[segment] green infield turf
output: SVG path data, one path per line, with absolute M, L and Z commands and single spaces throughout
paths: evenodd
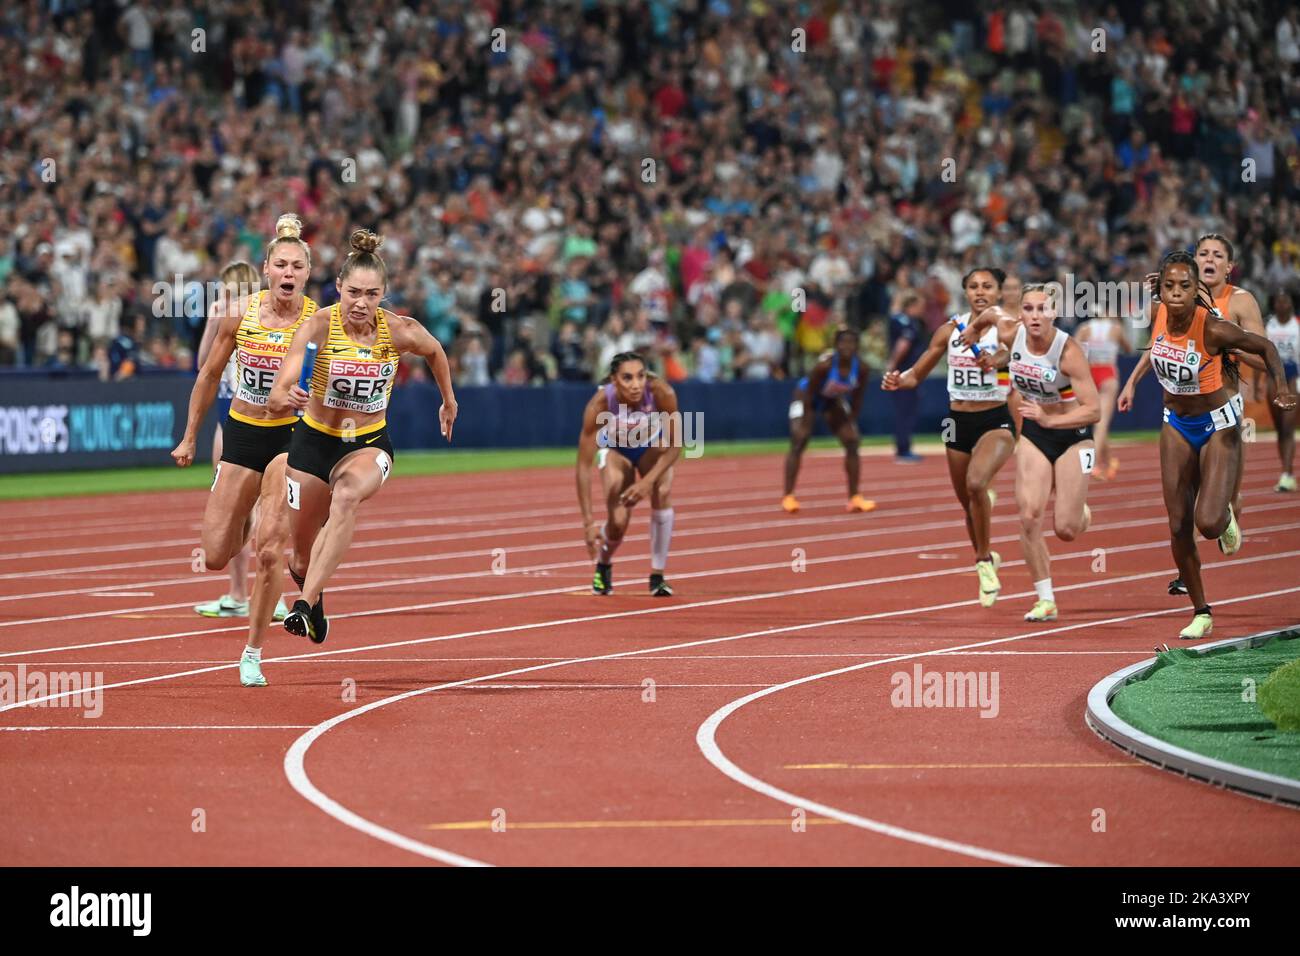
M 1265 692 L 1266 681 L 1283 667 L 1300 659 L 1300 627 L 1286 632 L 1257 647 L 1226 647 L 1201 654 L 1181 647 L 1158 653 L 1157 666 L 1145 677 L 1124 686 L 1110 703 L 1115 714 L 1141 731 L 1182 748 L 1235 765 L 1300 780 L 1300 732 L 1281 730 L 1271 717 L 1275 714 L 1296 712 L 1300 701 L 1278 697 L 1300 693 L 1300 682 L 1275 678 Z

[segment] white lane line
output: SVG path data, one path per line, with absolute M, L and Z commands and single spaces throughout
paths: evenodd
M 670 610 L 765 599 L 875 584 L 892 583 L 939 575 L 970 573 L 968 568 L 958 567 L 915 574 L 858 580 L 837 584 L 750 595 L 742 595 L 680 605 L 675 604 L 626 614 L 655 613 Z M 331 620 L 356 618 L 568 593 L 574 590 L 573 584 L 559 587 L 385 608 L 331 615 Z M 0 659 L 149 642 L 194 636 L 246 630 L 244 624 L 230 627 L 201 629 L 81 644 L 0 652 Z M 717 569 L 673 575 L 676 580 L 754 572 L 788 567 L 787 561 L 770 564 Z M 805 564 L 838 563 L 843 561 L 904 555 L 917 549 L 903 548 L 805 559 Z M 1108 554 L 1167 547 L 1167 541 L 1152 542 L 1126 545 L 1107 549 Z M 1096 527 L 1101 530 L 1166 524 L 1166 519 L 1149 519 Z M 1089 550 L 1056 555 L 1053 560 L 1058 563 L 1079 558 L 1093 559 L 1096 551 Z M 1237 564 L 1270 559 L 1270 554 L 1236 560 Z M 994 543 L 1018 540 L 1018 534 L 992 538 Z M 1003 566 L 1008 568 L 1023 565 L 1023 560 L 1006 561 Z M 1292 530 L 1300 524 L 1280 525 L 1273 530 Z M 403 646 L 401 642 L 370 647 Z M 608 616 L 600 616 L 575 620 L 603 619 Z
M 84 589 L 84 590 L 70 593 L 85 593 L 88 591 L 90 597 L 111 598 L 123 598 L 150 597 L 154 596 L 154 592 L 150 591 L 133 591 L 111 592 L 100 590 L 94 590 Z
M 1053 865 L 1031 859 L 989 850 L 893 825 L 836 808 L 784 790 L 758 778 L 742 769 L 723 753 L 716 740 L 718 729 L 727 718 L 748 704 L 787 689 L 823 679 L 883 665 L 943 654 L 952 655 L 984 647 L 1053 634 L 1179 613 L 1187 613 L 1186 605 L 1177 607 L 1031 631 L 1007 637 L 977 642 L 947 649 L 913 652 L 865 662 L 799 678 L 755 692 L 724 705 L 708 717 L 697 730 L 696 743 L 706 759 L 725 775 L 749 789 L 780 802 L 890 837 L 992 862 L 1026 866 Z M 1300 587 L 1292 587 L 1215 601 L 1215 605 L 1226 605 L 1296 593 Z
M 461 515 L 440 511 L 436 517 L 383 520 L 385 511 L 395 515 L 410 514 L 410 505 L 396 505 L 388 509 L 367 508 L 362 514 L 366 520 L 359 525 L 357 533 L 434 525 L 477 524 L 501 524 L 501 528 L 487 528 L 476 531 L 462 530 L 438 536 L 433 540 L 453 540 L 497 534 L 527 532 L 532 529 L 519 523 L 532 518 L 553 519 L 557 513 L 570 507 L 567 499 L 563 504 L 558 501 L 548 507 L 522 510 L 484 512 L 480 503 L 465 506 L 468 513 Z M 136 550 L 158 547 L 180 547 L 197 544 L 197 537 L 156 540 L 158 530 L 155 526 L 155 540 L 144 542 L 125 542 L 120 544 L 39 550 L 0 555 L 0 561 Z M 773 499 L 771 492 L 736 490 L 733 484 L 723 481 L 713 494 L 675 496 L 676 506 L 716 503 L 724 493 L 728 501 Z M 826 485 L 810 490 L 806 497 L 812 499 L 833 498 L 841 501 L 844 493 L 819 490 L 831 486 Z M 754 514 L 755 508 L 751 507 L 718 509 L 718 514 Z M 938 484 L 939 478 L 919 479 L 916 485 Z M 367 544 L 363 540 L 354 546 L 378 546 L 383 543 Z M 571 521 L 559 527 L 572 528 Z M 714 482 L 704 479 L 705 486 Z M 554 528 L 553 524 L 538 528 Z
M 897 583 L 933 577 L 939 574 L 966 572 L 966 568 L 948 571 L 930 572 L 836 583 L 782 591 L 733 596 L 683 604 L 663 605 L 635 610 L 534 622 L 346 648 L 264 659 L 264 663 L 307 660 L 348 655 L 367 651 L 413 646 L 478 637 L 539 630 L 573 624 L 581 624 L 725 605 L 839 590 L 873 584 Z M 0 706 L 0 713 L 26 706 L 32 706 L 91 690 L 102 690 L 153 683 L 237 668 L 236 663 L 213 666 L 98 685 L 78 691 L 67 691 Z M 1167 576 L 1168 571 L 1161 570 L 1056 587 L 1059 592 L 1087 589 Z M 861 618 L 842 619 L 848 622 L 894 616 L 906 616 L 931 610 L 942 610 L 971 605 L 978 602 L 967 600 L 920 608 L 881 613 Z M 1205 569 L 1300 557 L 1300 550 L 1204 564 Z M 1164 540 L 1143 545 L 1129 545 L 1130 548 L 1167 546 Z M 1003 595 L 1002 600 L 1029 596 L 1034 592 L 1022 592 L 1018 594 Z M 770 631 L 779 633 L 809 625 L 792 625 Z M 1073 557 L 1091 557 L 1092 552 L 1078 552 Z M 1018 562 L 1007 562 L 1004 568 Z
M 573 523 L 567 521 L 540 525 L 517 525 L 473 531 L 463 530 L 438 534 L 370 540 L 360 537 L 352 544 L 352 549 L 454 541 L 570 529 Z M 136 568 L 186 562 L 185 554 L 179 554 L 171 558 L 93 566 L 82 566 L 0 574 L 0 580 L 92 571 Z M 358 536 L 374 530 L 387 530 L 413 523 L 423 525 L 447 523 L 445 518 L 415 519 L 408 521 L 371 521 L 377 514 L 373 511 L 366 511 L 366 520 L 358 528 Z M 949 480 L 943 479 L 922 479 L 909 483 L 908 492 L 875 497 L 878 503 L 916 500 L 917 490 L 932 483 L 947 489 Z M 816 521 L 864 521 L 863 516 L 833 513 L 795 518 L 786 516 L 757 526 L 764 527 L 805 522 L 810 518 Z M 1248 483 L 1243 483 L 1243 492 L 1262 497 L 1272 488 L 1271 472 L 1263 468 L 1247 469 L 1247 481 L 1260 481 L 1257 488 Z M 682 514 L 683 519 L 753 515 L 755 507 L 691 510 Z M 0 561 L 13 557 L 55 556 L 81 553 L 96 554 L 116 550 L 112 547 L 92 547 L 0 556 Z M 566 507 L 558 504 L 550 509 L 495 515 L 494 519 L 514 521 L 523 516 L 551 518 Z M 1132 489 L 1120 483 L 1114 486 L 1090 490 L 1090 501 L 1115 496 L 1132 496 Z M 717 494 L 699 498 L 677 497 L 676 506 L 698 503 L 716 503 Z M 163 542 L 153 542 L 153 545 L 196 546 L 197 537 Z M 913 512 L 904 510 L 890 510 L 880 516 L 902 516 Z M 726 496 L 729 501 L 738 497 L 728 487 Z M 1135 471 L 1125 477 L 1129 481 L 1142 475 Z M 809 498 L 831 497 L 829 493 L 804 496 Z M 1006 490 L 1007 502 L 1014 504 L 1011 491 Z M 747 497 L 768 497 L 768 492 L 762 492 Z M 403 506 L 397 513 L 409 512 L 409 507 Z M 142 545 L 132 544 L 122 546 L 137 549 Z M 1151 471 L 1152 478 L 1159 474 L 1156 469 Z M 675 534 L 689 533 L 678 529 Z M 955 502 L 946 501 L 950 508 Z
M 494 594 L 331 615 L 332 620 L 416 611 L 572 593 L 579 586 L 567 584 L 551 588 Z M 245 624 L 230 627 L 197 629 L 166 634 L 43 648 L 31 648 L 0 653 L 0 659 L 19 656 L 140 643 L 190 636 L 246 630 Z M 89 612 L 46 618 L 0 622 L 0 628 L 36 623 L 77 620 L 190 606 L 188 602 L 178 604 L 119 609 L 111 611 Z M 914 554 L 916 546 L 803 559 L 804 566 Z M 789 560 L 770 563 L 674 574 L 675 580 L 776 570 L 790 567 Z M 370 591 L 399 584 L 415 584 L 482 576 L 475 572 L 444 575 L 434 575 L 381 584 L 372 582 L 334 587 L 333 592 L 361 589 Z M 1164 517 L 1095 526 L 1098 532 L 1165 524 Z M 1105 549 L 1108 555 L 1160 547 L 1162 542 L 1116 546 Z M 733 551 L 736 547 L 730 545 L 679 552 L 677 556 Z M 581 561 L 514 570 L 517 575 L 522 570 L 560 569 L 573 566 L 588 567 L 590 562 Z M 1054 556 L 1056 562 L 1096 556 L 1094 549 Z M 899 580 L 911 580 L 914 576 L 869 579 L 855 584 L 889 583 Z M 930 571 L 933 575 L 967 573 L 970 569 L 961 566 Z M 1288 524 L 1256 529 L 1256 533 L 1300 528 L 1300 524 Z M 994 544 L 1019 540 L 1017 535 L 1005 535 L 990 539 Z M 1022 560 L 1004 562 L 1004 567 L 1020 567 Z M 950 528 L 951 522 L 935 522 L 933 528 Z M 643 560 L 649 556 L 636 555 L 631 560 Z M 895 529 L 878 529 L 883 533 L 893 533 Z M 1272 507 L 1288 508 L 1289 504 L 1283 503 Z M 869 531 L 852 537 L 866 537 Z M 805 593 L 798 590 L 783 593 Z
M 366 819 L 320 791 L 310 779 L 305 770 L 305 757 L 312 744 L 326 733 L 346 721 L 394 703 L 435 692 L 577 664 L 592 663 L 753 638 L 950 609 L 975 604 L 974 600 L 925 607 L 875 613 L 765 629 L 739 634 L 541 664 L 419 688 L 366 704 L 327 719 L 293 742 L 284 760 L 285 773 L 291 785 L 309 802 L 340 822 L 384 842 L 437 859 L 450 852 L 422 843 L 413 849 L 408 838 Z M 859 826 L 867 822 L 888 828 L 891 836 L 903 834 L 937 842 L 940 847 L 999 862 L 1034 866 L 1037 861 L 935 838 L 856 817 Z M 1123 583 L 1128 580 L 1161 576 L 1166 572 L 1161 571 L 1103 583 Z M 1179 608 L 1113 620 L 1122 621 L 1183 610 Z M 1005 638 L 969 645 L 975 647 L 1005 642 Z M 821 812 L 810 801 L 795 804 Z M 1254 597 L 1261 597 L 1300 589 L 1288 589 Z M 842 810 L 823 815 L 844 817 Z M 1028 597 L 1031 591 L 1009 597 Z M 1079 588 L 1099 585 L 1091 584 L 1069 586 Z
M 774 520 L 697 528 L 691 526 L 691 519 L 736 515 L 752 514 L 752 510 L 739 508 L 690 513 L 675 531 L 675 538 L 768 529 L 776 527 L 789 528 L 794 524 L 788 516 Z M 83 576 L 92 572 L 185 564 L 184 556 L 156 560 L 0 574 L 0 580 L 21 578 L 25 580 L 43 576 Z M 405 547 L 410 545 L 499 535 L 496 529 L 485 532 L 453 533 L 353 543 L 351 551 L 374 547 Z M 385 558 L 385 566 L 409 563 L 432 563 L 440 561 L 478 558 L 489 565 L 497 555 L 488 550 L 468 550 L 464 551 Z M 224 580 L 224 574 L 193 572 L 182 577 L 148 581 L 133 581 L 118 587 L 194 586 L 203 583 Z M 88 593 L 89 587 L 39 592 L 25 592 L 13 595 L 0 595 L 0 602 L 31 600 Z M 1125 501 L 1120 507 L 1143 507 L 1142 503 L 1133 501 L 1131 491 L 1121 486 L 1092 492 L 1089 500 L 1095 504 L 1101 498 L 1120 497 Z M 943 512 L 951 509 L 942 503 L 923 507 L 893 510 L 880 517 L 897 518 Z M 840 514 L 799 521 L 805 530 L 810 524 L 853 524 L 861 527 L 862 517 Z M 517 554 L 574 547 L 570 540 L 509 547 L 508 553 Z M 341 571 L 360 569 L 366 572 L 373 567 L 373 560 L 346 561 L 339 566 Z M 569 521 L 556 524 L 519 529 L 520 533 L 570 529 Z M 1246 488 L 1245 492 L 1252 500 L 1256 497 L 1265 498 L 1266 482 L 1257 489 Z M 1288 503 L 1274 503 L 1251 508 L 1252 512 L 1275 510 L 1286 507 Z M 890 528 L 869 527 L 861 532 L 862 536 L 890 533 Z M 648 534 L 638 533 L 625 536 L 626 543 L 648 541 Z M 413 578 L 400 578 L 382 582 L 383 586 L 397 586 L 412 582 Z M 909 527 L 908 532 L 934 527 L 947 527 L 951 522 Z M 155 610 L 184 607 L 187 602 L 149 608 Z M 807 540 L 816 541 L 834 537 L 834 535 L 810 536 Z M 994 518 L 995 523 L 1013 519 L 1013 515 Z M 369 576 L 366 580 L 377 585 L 381 582 Z M 476 572 L 465 572 L 462 577 L 477 576 Z M 1106 509 L 1094 509 L 1100 512 L 1116 510 L 1108 505 Z M 901 500 L 914 500 L 915 495 L 909 494 Z M 415 583 L 427 583 L 426 579 L 414 579 Z M 543 571 L 557 566 L 542 566 Z M 678 552 L 678 555 L 698 552 Z
M 464 663 L 569 660 L 569 657 L 542 655 L 521 656 L 483 656 L 344 658 L 301 661 L 290 659 L 277 659 L 277 663 L 312 663 L 350 665 L 357 664 L 395 664 Z M 668 661 L 740 661 L 787 660 L 887 657 L 895 652 L 845 652 L 773 654 L 662 655 L 644 659 Z M 1035 650 L 1010 649 L 993 651 L 957 652 L 953 656 L 1149 656 L 1149 652 L 1131 649 L 1101 650 Z M 60 668 L 100 666 L 118 666 L 129 667 L 146 666 L 229 665 L 229 660 L 222 659 L 165 660 L 57 661 Z M 35 667 L 46 666 L 52 662 L 31 660 L 0 663 L 0 672 L 19 666 Z M 922 635 L 906 637 L 908 644 L 927 639 Z
M 311 725 L 87 725 L 14 726 L 0 726 L 0 731 L 21 732 L 66 731 L 185 731 L 208 730 L 233 731 L 260 730 L 290 730 L 309 729 Z

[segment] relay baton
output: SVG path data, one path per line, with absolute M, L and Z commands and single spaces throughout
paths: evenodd
M 303 363 L 298 382 L 299 387 L 305 391 L 309 391 L 309 384 L 317 354 L 318 348 L 316 342 L 307 342 L 305 350 Z M 300 418 L 304 413 L 304 409 L 299 409 L 294 413 Z
M 982 353 L 978 344 L 971 344 L 969 347 L 975 357 L 979 357 Z M 955 325 L 959 333 L 965 331 L 965 325 L 958 320 L 954 319 Z

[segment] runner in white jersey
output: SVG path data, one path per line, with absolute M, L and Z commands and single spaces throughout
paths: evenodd
M 1117 362 L 1121 350 L 1128 354 L 1131 350 L 1121 322 L 1109 317 L 1097 317 L 1082 322 L 1074 332 L 1074 338 L 1082 346 L 1088 362 L 1090 373 L 1100 397 L 1101 417 L 1094 429 L 1097 464 L 1092 476 L 1102 480 L 1113 479 L 1119 467 L 1119 460 L 1110 452 L 1109 433 L 1119 387 Z
M 1093 469 L 1095 452 L 1091 426 L 1100 418 L 1099 398 L 1082 348 L 1065 331 L 1055 327 L 1056 305 L 1044 285 L 1027 285 L 1022 296 L 1021 321 L 1014 326 L 1000 326 L 998 354 L 982 356 L 981 363 L 990 368 L 1007 349 L 1009 384 L 1022 398 L 1023 427 L 1017 449 L 1016 497 L 1021 519 L 1021 543 L 1034 584 L 1037 600 L 1024 619 L 1035 622 L 1055 621 L 1057 612 L 1050 572 L 1050 556 L 1043 537 L 1043 521 L 1047 502 L 1055 489 L 1056 499 L 1053 511 L 1054 532 L 1060 541 L 1071 541 L 1086 530 L 1091 519 L 1087 504 L 1088 477 Z
M 998 306 L 1004 274 L 1000 269 L 983 267 L 972 270 L 962 281 L 971 312 L 953 316 L 935 330 L 928 348 L 908 371 L 887 373 L 882 382 L 883 389 L 916 388 L 946 355 L 948 362 L 948 386 L 951 413 L 941 426 L 952 485 L 965 513 L 968 534 L 975 552 L 981 605 L 993 606 L 1001 589 L 997 573 L 1001 557 L 990 548 L 991 511 L 996 498 L 990 485 L 1015 448 L 1015 429 L 1007 404 L 1005 374 L 980 367 L 970 347 L 961 340 L 963 330 L 969 327 L 971 316 L 987 317 L 988 327 L 979 341 L 987 349 L 996 349 L 998 330 L 993 323 L 1013 324 L 1015 320 Z
M 1266 335 L 1276 348 L 1282 361 L 1289 388 L 1292 393 L 1296 392 L 1298 366 L 1300 362 L 1300 319 L 1296 315 L 1291 295 L 1284 291 L 1277 294 L 1274 301 L 1274 314 L 1266 323 Z M 1268 387 L 1268 402 L 1277 433 L 1277 444 L 1283 472 L 1273 490 L 1280 492 L 1296 492 L 1297 486 L 1293 466 L 1297 412 L 1293 409 L 1284 410 L 1275 403 L 1276 391 L 1270 377 Z

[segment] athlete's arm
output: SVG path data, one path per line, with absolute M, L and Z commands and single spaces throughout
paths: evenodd
M 1097 422 L 1100 418 L 1100 398 L 1085 355 L 1079 344 L 1072 340 L 1067 340 L 1060 359 L 1060 371 L 1069 377 L 1075 393 L 1076 400 L 1067 412 L 1049 412 L 1035 402 L 1024 402 L 1022 414 L 1026 419 L 1035 420 L 1043 427 L 1052 428 L 1077 429 Z
M 1121 412 L 1127 412 L 1131 410 L 1137 385 L 1150 369 L 1150 362 L 1149 351 L 1144 350 L 1140 356 L 1137 364 L 1122 389 L 1117 399 L 1117 409 Z M 1151 329 L 1154 325 L 1158 301 L 1153 298 L 1149 303 L 1147 309 L 1147 327 Z M 1159 277 L 1154 274 L 1148 274 L 1147 279 L 1151 286 L 1151 293 L 1155 293 L 1155 283 Z
M 576 467 L 576 479 L 578 498 L 587 549 L 591 558 L 595 558 L 598 533 L 598 522 L 593 521 L 591 505 L 591 470 L 597 450 L 598 416 L 605 402 L 603 389 L 597 391 L 585 408 L 579 440 Z
M 450 444 L 452 436 L 452 430 L 458 410 L 453 388 L 448 360 L 442 345 L 427 329 L 411 318 L 402 316 L 390 316 L 389 326 L 394 344 L 400 352 L 407 352 L 424 357 L 442 395 L 442 403 L 439 413 L 441 434 Z
M 852 418 L 856 422 L 859 418 L 868 378 L 868 369 L 865 363 L 859 361 L 860 368 L 858 381 L 851 394 L 850 403 Z
M 184 436 L 171 455 L 179 467 L 189 466 L 194 460 L 197 431 L 216 397 L 222 375 L 234 349 L 234 336 L 242 316 L 242 312 L 232 310 L 217 323 L 218 327 L 213 343 L 199 371 L 191 393 Z
M 1274 344 L 1265 337 L 1246 330 L 1229 321 L 1206 321 L 1205 330 L 1206 344 L 1221 352 L 1228 348 L 1259 357 L 1271 376 L 1275 392 L 1274 404 L 1281 409 L 1287 410 L 1296 407 L 1296 396 L 1289 391 L 1289 385 L 1282 362 Z
M 652 389 L 656 410 L 662 414 L 663 431 L 667 433 L 661 437 L 661 448 L 663 452 L 650 470 L 622 493 L 621 500 L 625 505 L 633 505 L 650 494 L 659 478 L 675 464 L 680 455 L 682 437 L 676 434 L 676 424 L 679 417 L 675 390 L 661 379 L 655 378 L 648 381 L 647 386 Z
M 979 339 L 988 328 L 997 323 L 1001 334 L 1002 326 L 1011 322 L 1013 328 L 1018 319 L 998 305 L 994 305 L 987 308 L 977 316 L 972 316 L 970 321 L 961 333 L 961 341 L 968 346 L 977 344 Z
M 1262 337 L 1266 337 L 1266 330 L 1257 301 L 1253 294 L 1243 290 L 1239 293 L 1234 293 L 1229 302 L 1229 312 L 1232 319 L 1244 331 Z M 1258 370 L 1267 371 L 1267 367 L 1262 357 L 1248 354 L 1242 357 L 1243 363 Z
M 322 347 L 328 335 L 328 310 L 318 310 L 300 326 L 293 338 L 289 351 L 284 357 L 268 398 L 268 411 L 273 418 L 286 417 L 294 410 L 307 408 L 309 393 L 297 386 L 304 359 L 306 344 L 312 340 Z
M 936 329 L 926 350 L 911 368 L 900 373 L 896 370 L 887 372 L 882 381 L 882 389 L 890 391 L 901 389 L 915 389 L 927 377 L 946 353 L 949 336 L 953 329 L 953 323 L 950 319 Z

